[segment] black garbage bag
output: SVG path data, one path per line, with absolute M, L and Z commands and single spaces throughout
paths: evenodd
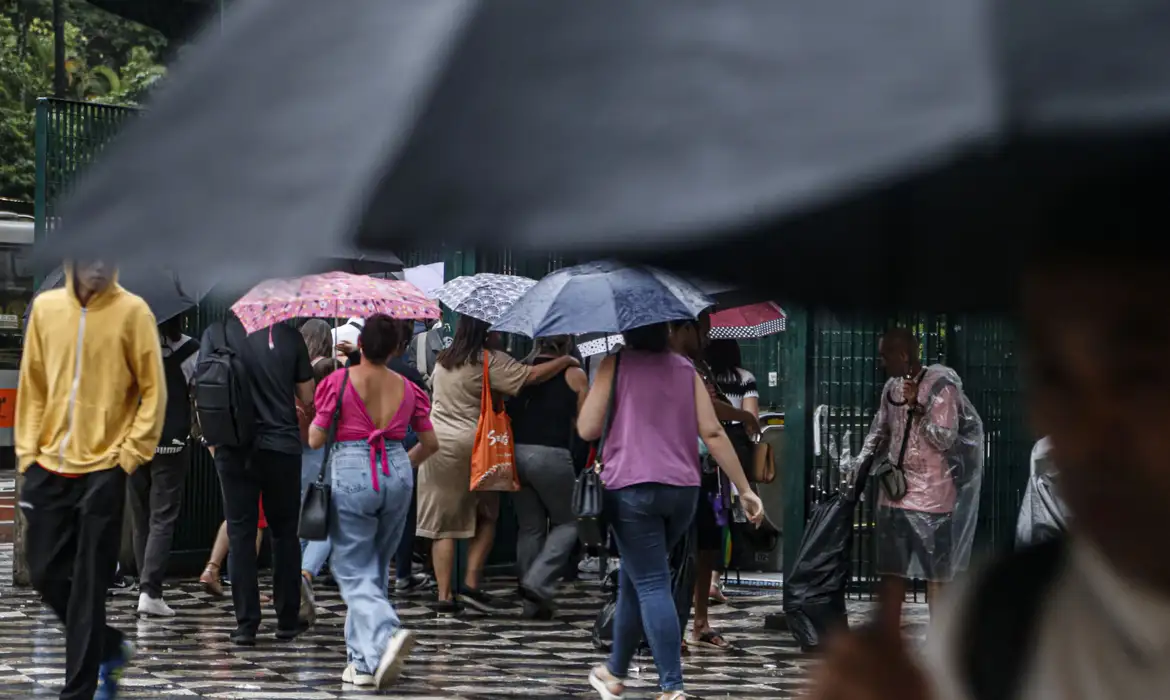
M 849 583 L 851 543 L 856 502 L 864 486 L 865 478 L 862 472 L 852 490 L 836 494 L 813 508 L 798 550 L 795 566 L 784 584 L 783 605 L 789 630 L 804 652 L 815 652 L 823 646 L 827 633 L 848 627 L 845 600 L 846 589 Z
M 693 533 L 689 531 L 672 551 L 670 559 L 672 594 L 680 620 L 680 630 L 685 630 L 690 616 L 696 573 Z M 607 651 L 611 648 L 613 636 L 613 628 L 618 592 L 618 578 L 620 569 L 615 569 L 606 576 L 602 584 L 606 599 L 595 620 L 592 632 L 592 643 L 595 648 Z M 642 651 L 648 650 L 644 638 L 641 644 Z

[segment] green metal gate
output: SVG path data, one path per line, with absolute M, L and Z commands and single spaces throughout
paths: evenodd
M 836 492 L 840 482 L 840 463 L 858 454 L 873 417 L 886 379 L 877 357 L 878 340 L 885 330 L 899 325 L 913 330 L 921 341 L 923 364 L 944 363 L 956 369 L 964 383 L 964 388 L 985 423 L 986 455 L 976 543 L 977 550 L 1009 548 L 1014 540 L 1015 521 L 1028 472 L 1028 458 L 1033 441 L 1024 426 L 1015 337 L 1010 321 L 1004 317 L 904 313 L 888 316 L 861 313 L 838 314 L 800 310 L 790 316 L 789 332 L 802 337 L 786 356 L 793 385 L 786 387 L 787 400 L 803 408 L 801 417 L 789 412 L 785 476 L 792 483 L 786 484 L 785 506 L 803 508 L 799 513 L 785 512 L 786 570 L 790 570 L 807 509 Z M 856 512 L 853 551 L 854 595 L 870 595 L 874 578 L 874 519 L 875 487 L 873 483 Z

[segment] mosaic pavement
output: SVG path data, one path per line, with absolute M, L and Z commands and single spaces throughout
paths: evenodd
M 132 636 L 140 651 L 124 681 L 124 698 L 321 699 L 364 697 L 374 694 L 340 684 L 345 657 L 342 630 L 345 608 L 335 589 L 318 591 L 319 620 L 313 629 L 294 642 L 277 642 L 271 637 L 273 616 L 267 614 L 257 648 L 245 649 L 231 646 L 226 639 L 234 624 L 229 601 L 209 598 L 197 585 L 182 583 L 168 589 L 167 601 L 179 614 L 173 621 L 140 621 L 133 615 L 137 595 L 123 590 L 110 599 L 110 622 Z M 525 621 L 516 614 L 488 617 L 470 611 L 457 618 L 438 618 L 427 608 L 427 595 L 395 601 L 404 623 L 418 633 L 418 643 L 399 682 L 386 693 L 395 697 L 488 699 L 514 695 L 535 698 L 597 698 L 585 683 L 586 672 L 604 656 L 592 648 L 589 630 L 603 597 L 595 580 L 567 584 L 561 595 L 559 617 L 552 622 Z M 697 698 L 782 698 L 799 696 L 806 685 L 811 659 L 801 654 L 787 633 L 764 630 L 763 615 L 780 611 L 779 596 L 732 592 L 732 602 L 714 609 L 714 623 L 738 648 L 730 653 L 692 650 L 683 662 L 688 691 Z M 55 697 L 63 681 L 64 641 L 57 623 L 29 590 L 10 588 L 12 546 L 0 546 L 0 698 Z M 657 678 L 650 658 L 637 658 L 631 676 L 629 697 L 652 697 Z M 515 588 L 515 581 L 500 578 L 487 588 L 503 596 Z M 913 606 L 908 621 L 919 628 L 924 606 Z M 860 619 L 868 606 L 856 602 L 850 611 Z

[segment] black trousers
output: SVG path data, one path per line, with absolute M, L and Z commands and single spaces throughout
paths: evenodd
M 265 512 L 272 541 L 273 565 L 273 599 L 280 629 L 298 629 L 299 623 L 301 550 L 297 532 L 300 505 L 301 453 L 289 454 L 265 450 L 256 450 L 248 454 L 219 447 L 216 451 L 215 460 L 223 494 L 229 541 L 229 560 L 232 594 L 239 631 L 256 634 L 261 620 L 256 545 L 260 498 L 263 493 Z
M 123 469 L 114 468 L 73 478 L 61 476 L 34 465 L 25 474 L 19 500 L 27 524 L 26 555 L 32 584 L 66 628 L 66 681 L 60 697 L 64 700 L 92 699 L 96 690 L 100 663 L 116 656 L 123 642 L 123 634 L 105 624 L 107 591 L 113 580 L 119 554 L 127 478 Z
M 129 503 L 132 513 L 134 551 L 140 582 L 140 590 L 155 599 L 162 598 L 163 584 L 172 544 L 175 525 L 179 515 L 188 462 L 186 449 L 178 453 L 156 455 L 154 460 L 136 470 L 129 478 Z

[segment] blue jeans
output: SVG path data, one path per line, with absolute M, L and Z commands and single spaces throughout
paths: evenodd
M 606 514 L 616 540 L 621 559 L 618 596 L 614 622 L 613 643 L 607 669 L 617 677 L 626 678 L 630 663 L 645 632 L 659 673 L 660 688 L 664 691 L 683 690 L 681 655 L 682 632 L 671 588 L 670 553 L 690 527 L 695 514 L 699 491 L 697 487 L 681 487 L 647 483 L 606 492 Z
M 320 541 L 301 540 L 301 551 L 302 555 L 301 570 L 307 572 L 314 577 L 318 576 L 322 568 L 329 558 L 331 550 L 331 542 L 327 539 Z M 314 482 L 318 478 L 324 455 L 324 448 L 314 450 L 304 446 L 302 454 L 301 494 L 302 498 L 310 483 Z
M 383 475 L 379 466 L 379 491 L 375 491 L 372 482 L 369 444 L 364 441 L 340 442 L 333 448 L 331 516 L 329 533 L 333 548 L 329 564 L 347 607 L 345 634 L 348 660 L 358 672 L 371 674 L 375 671 L 391 637 L 400 626 L 400 621 L 387 595 L 391 559 L 402 535 L 413 486 L 413 472 L 402 443 L 386 442 L 386 451 L 391 475 Z

